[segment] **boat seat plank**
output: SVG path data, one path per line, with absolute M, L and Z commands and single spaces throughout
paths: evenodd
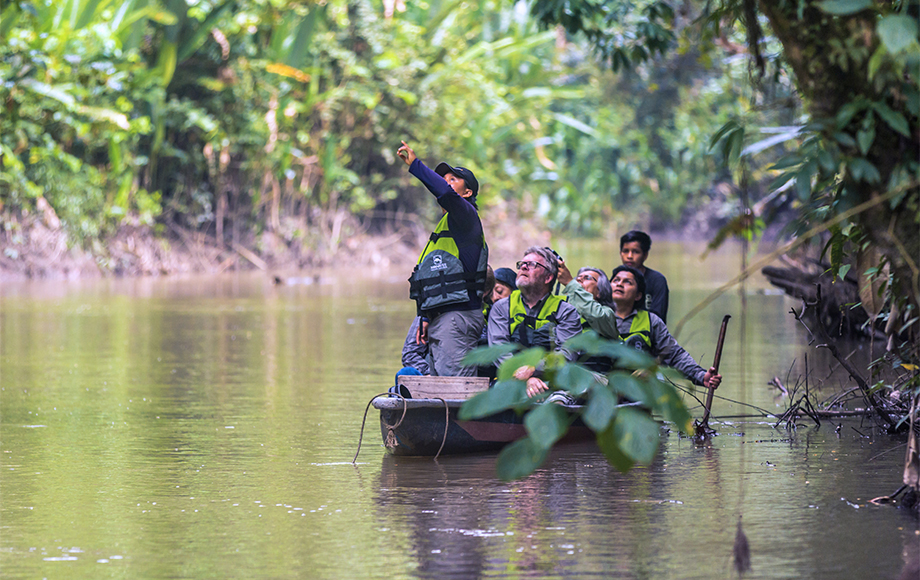
M 413 399 L 432 398 L 437 398 L 457 400 L 465 400 L 489 388 L 489 379 L 485 377 L 450 377 L 405 375 L 398 377 L 398 383 L 408 389 Z

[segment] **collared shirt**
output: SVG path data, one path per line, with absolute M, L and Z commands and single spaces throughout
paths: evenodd
M 595 331 L 603 337 L 614 338 L 629 334 L 631 325 L 637 311 L 635 309 L 625 318 L 618 317 L 614 309 L 599 303 L 577 282 L 573 280 L 562 290 L 568 300 Z M 697 385 L 702 385 L 706 370 L 699 366 L 686 350 L 681 347 L 669 332 L 665 323 L 653 312 L 649 312 L 652 356 L 658 357 L 662 364 L 675 368 Z
M 574 361 L 577 354 L 562 348 L 562 344 L 567 340 L 579 334 L 582 330 L 579 315 L 574 306 L 566 302 L 562 302 L 556 314 L 556 325 L 554 333 L 556 346 L 554 350 L 562 353 L 568 361 Z M 509 298 L 505 297 L 496 302 L 493 306 L 489 315 L 487 331 L 489 345 L 508 343 L 512 342 L 510 328 L 510 303 Z M 536 308 L 532 308 L 524 301 L 524 306 L 528 315 L 537 316 L 543 301 L 542 299 L 536 304 Z M 497 361 L 496 367 L 513 355 L 509 354 Z

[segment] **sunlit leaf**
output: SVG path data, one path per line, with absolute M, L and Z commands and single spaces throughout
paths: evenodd
M 524 423 L 529 436 L 533 443 L 542 449 L 548 450 L 561 438 L 565 435 L 569 425 L 568 413 L 559 405 L 552 403 L 546 403 L 538 405 L 525 416 Z
M 465 402 L 459 411 L 458 416 L 462 421 L 484 417 L 512 407 L 521 403 L 526 399 L 526 383 L 513 379 L 498 382 L 491 388 L 476 395 Z
M 900 52 L 905 49 L 913 43 L 917 42 L 918 34 L 918 25 L 915 17 L 899 14 L 890 14 L 881 19 L 877 26 L 877 32 L 885 47 L 890 53 L 895 54 Z
M 653 460 L 660 441 L 659 424 L 640 410 L 630 407 L 623 407 L 618 410 L 614 423 L 614 430 L 621 450 L 629 457 L 637 462 L 647 464 Z
M 504 447 L 496 459 L 496 469 L 498 477 L 504 481 L 510 481 L 528 476 L 536 470 L 546 459 L 548 451 L 539 447 L 529 438 L 522 438 Z
M 616 412 L 617 399 L 608 387 L 604 386 L 599 386 L 591 390 L 591 395 L 587 405 L 582 415 L 582 419 L 587 426 L 599 433 L 607 429 Z
M 872 7 L 872 0 L 825 0 L 817 3 L 818 7 L 825 12 L 831 14 L 840 16 L 853 14 Z
M 546 354 L 546 350 L 538 347 L 533 347 L 517 354 L 502 363 L 498 370 L 498 380 L 504 380 L 511 379 L 515 371 L 524 366 L 536 367 L 543 359 Z
M 621 472 L 626 473 L 636 462 L 626 455 L 620 448 L 618 439 L 615 430 L 614 424 L 611 424 L 606 430 L 598 434 L 597 441 L 598 446 L 606 458 L 608 462 Z

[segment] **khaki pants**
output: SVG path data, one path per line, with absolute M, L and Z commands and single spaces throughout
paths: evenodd
M 441 376 L 476 376 L 477 366 L 466 367 L 462 366 L 461 361 L 468 352 L 476 347 L 485 325 L 485 320 L 481 309 L 447 312 L 439 315 L 429 323 L 428 330 L 430 353 L 433 362 L 432 375 Z

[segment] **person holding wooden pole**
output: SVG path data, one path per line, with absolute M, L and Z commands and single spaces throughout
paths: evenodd
M 722 377 L 714 366 L 707 370 L 699 366 L 686 350 L 681 347 L 669 332 L 664 322 L 655 314 L 639 308 L 645 298 L 645 279 L 637 269 L 624 265 L 619 266 L 612 271 L 610 280 L 613 303 L 613 308 L 597 302 L 591 294 L 583 289 L 577 281 L 573 281 L 571 274 L 563 261 L 560 265 L 560 282 L 566 285 L 563 292 L 567 299 L 584 319 L 602 336 L 617 336 L 628 345 L 658 358 L 662 364 L 675 368 L 695 384 L 715 390 L 721 382 Z

